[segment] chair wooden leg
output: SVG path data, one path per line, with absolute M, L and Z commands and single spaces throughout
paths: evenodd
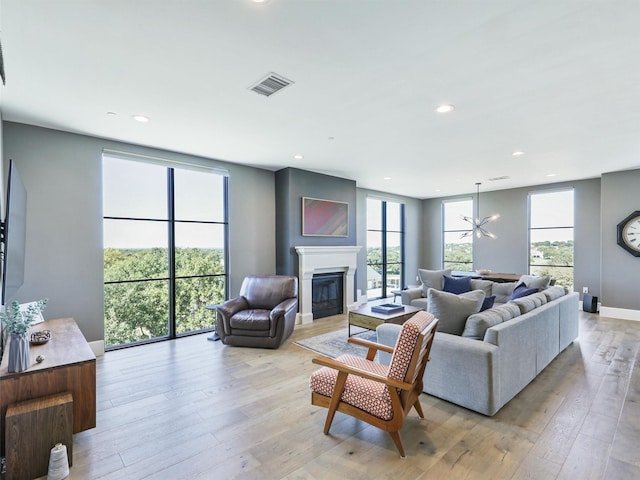
M 406 456 L 403 445 L 400 435 L 399 431 L 395 431 L 393 432 L 389 432 L 389 433 L 395 444 L 400 454 L 401 458 L 406 458 Z
M 337 377 L 336 382 L 329 407 L 325 423 L 323 432 L 325 435 L 328 434 L 336 411 L 339 404 L 344 387 L 347 377 L 347 373 L 340 372 Z
M 418 397 L 413 405 L 418 414 L 420 418 L 424 418 L 424 414 Z

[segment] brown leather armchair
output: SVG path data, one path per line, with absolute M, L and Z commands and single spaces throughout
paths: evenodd
M 240 296 L 227 301 L 217 307 L 216 331 L 225 345 L 266 348 L 278 348 L 293 332 L 298 305 L 298 277 L 273 275 L 275 276 L 248 276 L 243 281 L 240 292 Z

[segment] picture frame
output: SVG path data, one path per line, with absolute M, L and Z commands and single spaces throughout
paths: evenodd
M 346 202 L 335 201 L 315 198 L 311 197 L 302 197 L 302 236 L 311 236 L 347 237 L 349 228 L 349 204 Z

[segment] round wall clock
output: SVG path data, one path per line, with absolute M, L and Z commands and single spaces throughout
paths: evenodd
M 635 211 L 623 220 L 617 225 L 617 243 L 623 248 L 636 257 L 640 257 L 640 211 Z

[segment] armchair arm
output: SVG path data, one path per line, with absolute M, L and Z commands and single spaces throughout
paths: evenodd
M 343 373 L 355 375 L 363 378 L 382 383 L 390 387 L 405 390 L 410 390 L 414 387 L 412 384 L 394 379 L 390 377 L 386 377 L 375 373 L 360 369 L 343 363 L 329 357 L 317 356 L 312 361 L 313 363 L 328 367 Z
M 284 317 L 288 314 L 291 309 L 297 309 L 298 304 L 297 302 L 297 298 L 287 298 L 273 308 L 270 312 L 270 318 L 271 322 L 270 331 L 270 335 L 274 337 L 277 327 L 277 321 L 279 317 Z
M 242 310 L 250 308 L 247 301 L 243 296 L 230 299 L 223 303 L 217 306 L 217 323 L 219 322 L 216 328 L 219 334 L 222 332 L 227 335 L 230 334 L 229 322 L 232 316 L 236 313 Z
M 349 337 L 347 342 L 369 348 L 365 359 L 372 361 L 376 355 L 377 351 L 381 351 L 389 353 L 393 353 L 394 348 L 378 343 L 354 337 Z
M 404 305 L 411 305 L 412 300 L 418 299 L 423 297 L 423 291 L 422 287 L 415 287 L 413 288 L 408 288 L 401 291 L 401 303 Z
M 273 320 L 277 318 L 278 316 L 286 314 L 290 309 L 297 306 L 297 298 L 288 298 L 283 301 L 277 305 L 271 310 L 270 314 L 270 318 Z

